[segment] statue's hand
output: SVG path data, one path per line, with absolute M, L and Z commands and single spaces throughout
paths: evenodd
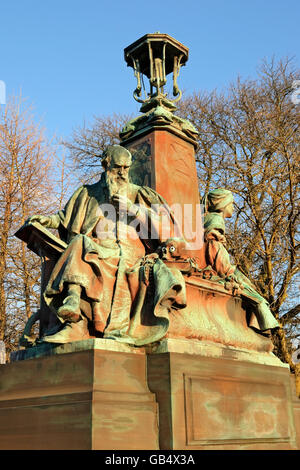
M 26 220 L 25 224 L 28 225 L 32 223 L 33 222 L 37 222 L 46 227 L 50 227 L 51 225 L 52 220 L 50 216 L 37 215 L 33 215 Z

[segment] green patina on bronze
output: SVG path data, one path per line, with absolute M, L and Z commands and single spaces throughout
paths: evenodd
M 158 95 L 167 96 L 164 93 L 164 86 L 166 85 L 167 75 L 173 72 L 173 96 L 176 98 L 172 101 L 178 101 L 181 97 L 181 92 L 178 87 L 177 80 L 181 66 L 186 64 L 188 57 L 188 48 L 175 39 L 168 35 L 157 32 L 152 34 L 148 34 L 142 37 L 124 49 L 124 57 L 127 65 L 134 69 L 134 73 L 137 79 L 137 86 L 134 92 L 134 98 L 139 102 L 144 103 L 153 97 Z M 149 79 L 150 87 L 150 93 L 148 93 L 148 98 L 142 99 L 142 76 L 144 75 Z
M 63 210 L 51 216 L 32 216 L 26 224 L 38 222 L 46 227 L 58 229 L 61 240 L 67 244 L 66 248 L 55 265 L 43 295 L 46 304 L 58 318 L 60 324 L 44 334 L 40 342 L 63 343 L 78 339 L 89 338 L 91 328 L 96 335 L 139 346 L 160 340 L 167 333 L 169 321 L 168 317 L 173 304 L 176 309 L 185 307 L 185 282 L 179 270 L 168 268 L 159 257 L 158 250 L 162 241 L 159 237 L 161 226 L 161 218 L 152 207 L 162 206 L 168 211 L 167 203 L 160 195 L 150 188 L 137 186 L 129 182 L 128 175 L 132 161 L 130 153 L 122 147 L 115 145 L 108 148 L 103 158 L 104 173 L 98 183 L 82 186 L 72 196 Z M 105 211 L 110 203 L 110 209 L 117 208 L 116 220 L 112 220 Z M 25 340 L 32 325 L 33 319 L 26 327 Z M 157 236 L 153 238 L 153 226 L 157 231 Z M 169 212 L 170 222 L 174 224 L 171 212 Z M 120 212 L 120 208 L 123 203 L 124 212 Z M 144 230 L 136 230 L 143 225 Z
M 120 133 L 121 140 L 125 140 L 148 126 L 163 126 L 170 125 L 194 140 L 198 133 L 194 126 L 187 120 L 173 114 L 176 109 L 175 102 L 181 99 L 182 93 L 177 85 L 177 80 L 181 66 L 185 65 L 188 59 L 188 48 L 167 34 L 156 33 L 148 34 L 142 37 L 129 46 L 124 49 L 124 57 L 127 65 L 134 69 L 134 73 L 137 79 L 137 86 L 133 94 L 135 99 L 142 104 L 140 111 L 144 114 L 129 121 L 123 128 Z M 167 93 L 164 93 L 164 87 L 167 82 L 167 75 L 173 72 L 173 99 L 169 98 Z M 142 77 L 143 75 L 149 79 L 150 91 L 148 94 L 144 88 L 145 96 L 143 100 L 142 96 Z
M 279 327 L 278 323 L 271 311 L 268 303 L 257 291 L 251 282 L 236 266 L 231 263 L 229 254 L 225 247 L 226 240 L 225 235 L 225 218 L 231 217 L 233 209 L 233 196 L 231 192 L 223 188 L 219 188 L 208 193 L 203 199 L 203 203 L 205 208 L 204 227 L 204 236 L 206 244 L 206 257 L 208 265 L 211 267 L 214 274 L 221 278 L 219 281 L 225 285 L 236 285 L 237 290 L 240 290 L 242 296 L 246 295 L 248 301 L 253 300 L 253 306 L 260 330 L 267 330 Z
M 151 187 L 152 179 L 152 171 L 151 142 L 143 142 L 136 145 L 129 149 L 132 155 L 133 161 L 129 173 L 130 180 L 131 182 L 140 186 L 146 186 Z
M 157 96 L 148 101 L 141 109 L 144 113 L 144 114 L 129 121 L 123 128 L 120 133 L 121 140 L 125 140 L 129 138 L 134 134 L 150 126 L 156 126 L 165 128 L 166 126 L 170 126 L 192 139 L 196 139 L 198 132 L 194 126 L 187 120 L 173 114 L 173 111 L 177 108 L 174 106 L 169 106 L 173 104 L 163 96 Z
M 178 310 L 186 308 L 186 281 L 182 275 L 194 275 L 198 279 L 208 279 L 217 293 L 217 284 L 222 285 L 233 295 L 243 296 L 251 312 L 255 314 L 259 329 L 263 331 L 275 328 L 279 325 L 271 313 L 268 303 L 256 290 L 252 283 L 231 263 L 229 254 L 225 247 L 225 218 L 231 217 L 233 209 L 233 197 L 230 191 L 221 188 L 210 192 L 203 200 L 206 211 L 204 221 L 205 254 L 207 266 L 200 270 L 195 263 L 184 255 L 185 243 L 183 239 L 166 241 L 148 236 L 131 238 L 119 236 L 123 220 L 120 212 L 112 231 L 107 231 L 105 238 L 99 228 L 106 230 L 110 221 L 102 211 L 103 205 L 117 199 L 125 203 L 127 212 L 126 225 L 128 229 L 134 220 L 143 223 L 141 212 L 147 215 L 147 221 L 154 222 L 159 228 L 161 221 L 152 208 L 153 204 L 168 207 L 166 201 L 152 189 L 130 183 L 128 178 L 131 161 L 130 153 L 121 146 L 111 146 L 104 158 L 105 171 L 98 183 L 83 186 L 74 193 L 63 210 L 51 216 L 33 216 L 28 221 L 27 230 L 40 222 L 46 227 L 58 229 L 60 236 L 59 240 L 42 227 L 43 237 L 48 236 L 47 243 L 60 249 L 61 254 L 53 269 L 43 295 L 44 302 L 57 317 L 57 324 L 44 333 L 38 343 L 64 343 L 96 337 L 108 338 L 136 346 L 143 346 L 160 340 L 168 333 L 170 313 L 174 323 Z M 28 322 L 20 342 L 25 347 L 35 344 L 31 336 L 32 325 L 40 318 L 38 311 Z M 122 175 L 124 185 L 116 184 L 116 193 L 112 195 L 108 186 L 107 176 L 112 175 L 116 168 Z M 183 326 L 182 334 L 192 335 L 189 327 L 193 322 L 191 317 Z M 125 162 L 117 156 L 119 151 L 128 159 L 126 167 L 117 164 Z M 197 325 L 194 334 L 196 338 L 200 330 Z M 170 220 L 175 224 L 170 211 Z M 132 210 L 138 206 L 138 213 Z
M 217 292 L 221 283 L 233 298 L 240 295 L 257 318 L 258 330 L 264 331 L 278 326 L 265 299 L 258 293 L 250 281 L 232 264 L 225 246 L 225 218 L 232 216 L 233 198 L 229 190 L 218 189 L 209 193 L 205 198 L 204 240 L 205 266 L 200 268 L 188 255 L 183 237 L 178 242 L 178 227 L 165 199 L 149 186 L 153 183 L 153 167 L 151 159 L 151 141 L 139 140 L 140 136 L 144 138 L 148 131 L 166 129 L 195 147 L 197 131 L 190 122 L 175 115 L 175 103 L 182 96 L 176 81 L 180 68 L 188 60 L 188 49 L 168 35 L 156 33 L 142 37 L 125 49 L 125 61 L 133 68 L 138 81 L 134 96 L 140 103 L 142 115 L 128 122 L 119 134 L 124 146 L 135 141 L 133 155 L 123 146 L 109 146 L 102 156 L 104 171 L 99 182 L 92 185 L 84 185 L 77 189 L 63 210 L 49 216 L 33 215 L 17 235 L 29 244 L 37 223 L 44 227 L 36 236 L 45 247 L 51 261 L 42 291 L 41 308 L 28 322 L 20 342 L 25 347 L 36 344 L 30 335 L 35 321 L 43 322 L 38 343 L 64 343 L 91 338 L 108 338 L 137 347 L 158 342 L 168 334 L 171 319 L 176 323 L 179 310 L 186 311 L 186 284 L 198 286 L 190 299 L 192 306 L 201 290 L 201 279 L 211 283 L 211 290 Z M 165 240 L 162 236 L 163 217 L 153 207 L 165 207 L 172 230 L 171 240 Z M 183 314 L 180 334 L 198 338 L 200 331 L 190 332 L 192 319 L 187 319 Z M 167 75 L 173 71 L 173 100 L 169 99 L 163 89 Z M 150 79 L 150 92 L 145 98 L 141 99 L 141 73 Z M 53 238 L 46 228 L 57 229 L 60 238 Z M 225 312 L 225 298 L 223 292 L 219 299 Z M 108 206 L 114 209 L 114 216 L 106 210 Z M 36 245 L 33 251 L 44 256 Z M 44 321 L 51 315 L 53 320 Z

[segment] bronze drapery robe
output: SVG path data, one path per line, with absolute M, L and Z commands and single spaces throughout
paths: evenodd
M 147 213 L 148 226 L 142 228 L 134 222 L 134 217 L 128 216 L 124 222 L 121 217 L 116 223 L 117 236 L 99 238 L 99 224 L 102 230 L 106 223 L 112 224 L 101 209 L 110 202 L 105 180 L 103 176 L 97 184 L 83 186 L 74 193 L 63 210 L 54 215 L 60 219 L 59 232 L 62 239 L 69 245 L 58 261 L 50 277 L 44 296 L 47 304 L 55 313 L 62 304 L 68 282 L 82 286 L 82 298 L 81 307 L 84 314 L 97 325 L 97 329 L 107 337 L 139 346 L 160 340 L 167 332 L 169 323 L 168 316 L 171 308 L 184 308 L 186 304 L 184 278 L 178 270 L 169 270 L 157 256 L 148 255 L 155 252 L 160 243 L 160 238 L 151 239 L 151 221 L 155 219 L 159 223 L 159 216 L 150 206 L 161 205 L 168 211 L 167 203 L 160 195 L 150 188 L 128 184 L 127 197 Z M 174 220 L 169 212 L 171 224 L 174 224 Z
M 232 277 L 242 288 L 242 293 L 248 300 L 253 301 L 255 314 L 260 330 L 264 331 L 278 327 L 280 326 L 270 310 L 268 302 L 256 291 L 255 287 L 251 282 L 236 266 L 231 264 L 230 257 L 228 252 L 224 245 L 226 241 L 225 234 L 225 222 L 221 213 L 215 212 L 209 212 L 205 215 L 204 222 L 204 236 L 206 244 L 206 261 L 221 279 L 222 283 L 224 279 Z

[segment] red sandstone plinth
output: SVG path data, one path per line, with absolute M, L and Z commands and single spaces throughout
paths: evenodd
M 45 351 L 36 349 L 17 352 L 20 360 L 0 366 L 0 450 L 16 449 L 119 450 L 224 450 L 263 449 L 270 450 L 297 449 L 297 428 L 299 432 L 299 405 L 293 390 L 288 366 L 283 364 L 271 353 L 252 352 L 207 341 L 166 339 L 160 343 L 147 348 L 135 348 L 108 340 L 99 339 L 83 341 L 55 347 L 45 344 Z
M 133 154 L 134 160 L 130 175 L 134 184 L 150 186 L 166 199 L 169 206 L 173 209 L 184 236 L 191 245 L 190 256 L 197 258 L 199 267 L 204 268 L 205 264 L 202 247 L 203 241 L 203 231 L 195 155 L 195 142 L 191 139 L 173 132 L 171 126 L 159 127 L 152 126 L 134 135 L 122 143 Z
M 34 450 L 87 450 L 158 449 L 158 433 L 157 406 L 154 395 L 148 389 L 146 379 L 146 355 L 138 350 L 131 352 L 119 345 L 112 344 L 115 350 L 103 349 L 103 345 L 116 342 L 105 340 L 100 347 L 90 339 L 85 346 L 90 349 L 76 351 L 76 343 L 62 346 L 60 354 L 23 360 L 0 366 L 0 449 L 7 450 L 15 449 Z
M 299 410 L 293 407 L 293 396 L 290 384 L 290 375 L 288 366 L 276 362 L 276 357 L 272 365 L 263 363 L 265 355 L 252 353 L 247 356 L 243 350 L 202 343 L 197 352 L 197 342 L 183 340 L 182 353 L 175 352 L 180 349 L 180 341 L 166 340 L 166 352 L 148 355 L 148 382 L 150 390 L 155 393 L 159 406 L 160 438 L 160 449 L 191 450 L 297 450 L 296 422 Z M 159 350 L 164 351 L 162 345 Z

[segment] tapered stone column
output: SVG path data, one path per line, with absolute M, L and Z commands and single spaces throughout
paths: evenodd
M 135 184 L 149 186 L 163 196 L 173 211 L 184 236 L 190 244 L 189 256 L 195 257 L 200 268 L 206 267 L 202 250 L 203 242 L 203 231 L 195 155 L 197 144 L 195 138 L 197 134 L 195 129 L 186 121 L 175 116 L 168 108 L 177 109 L 164 99 L 155 98 L 146 106 L 142 106 L 141 111 L 147 110 L 146 114 L 128 123 L 121 133 L 122 144 L 132 153 L 134 162 L 130 173 L 131 179 Z

